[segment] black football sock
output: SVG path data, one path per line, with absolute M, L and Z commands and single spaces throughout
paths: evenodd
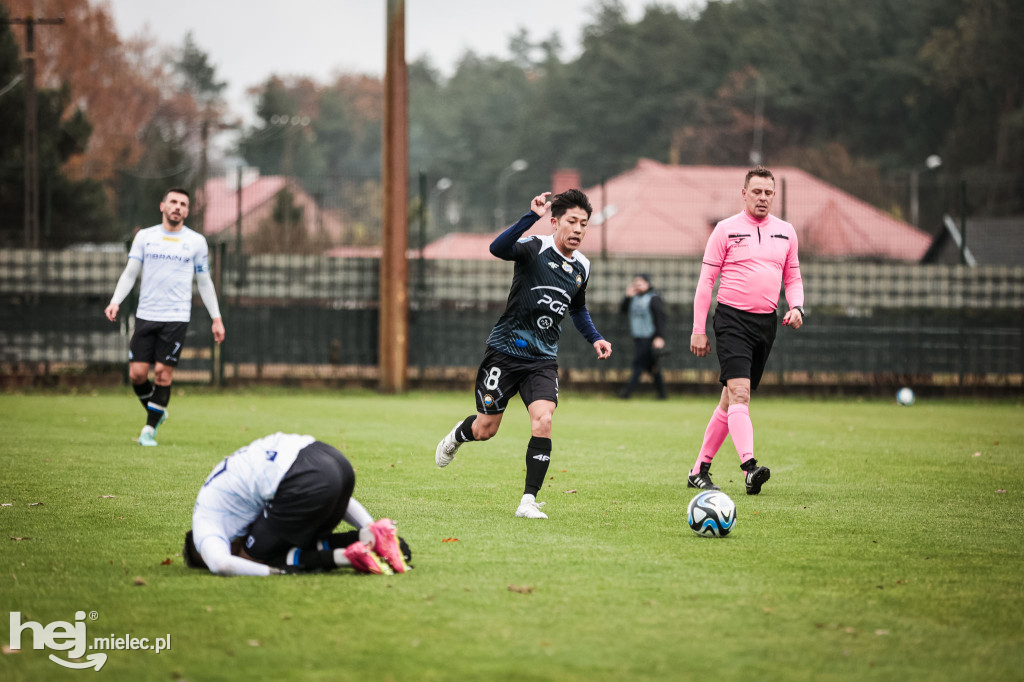
M 151 398 L 147 405 L 148 414 L 147 421 L 147 425 L 156 428 L 167 407 L 170 398 L 171 390 L 170 385 L 164 386 L 156 385 Z
M 529 442 L 526 455 L 526 480 L 524 494 L 537 495 L 544 482 L 549 465 L 552 446 L 551 439 L 547 438 L 532 436 Z
M 316 550 L 325 550 L 342 549 L 346 548 L 354 542 L 359 541 L 359 531 L 355 530 L 343 533 L 334 533 L 327 537 L 317 541 L 316 546 Z
M 275 561 L 267 562 L 273 565 L 281 565 L 288 570 L 299 571 L 333 570 L 337 567 L 333 550 L 301 549 L 296 547 L 287 552 L 283 561 Z
M 144 409 L 148 409 L 148 404 L 153 394 L 154 385 L 148 378 L 144 383 L 132 385 L 133 389 Z
M 461 443 L 475 441 L 472 430 L 472 426 L 478 415 L 471 415 L 464 420 L 455 431 L 455 438 L 457 442 Z

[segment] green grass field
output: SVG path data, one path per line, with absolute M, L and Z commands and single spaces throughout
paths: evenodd
M 752 408 L 759 458 L 773 473 L 761 496 L 746 497 L 731 441 L 726 442 L 711 472 L 738 506 L 737 528 L 728 539 L 697 538 L 686 525 L 687 477 L 714 399 L 629 400 L 568 394 L 556 413 L 550 478 L 541 494 L 550 520 L 531 521 L 512 517 L 522 489 L 529 420 L 518 402 L 490 443 L 465 445 L 452 465 L 439 471 L 432 460 L 436 442 L 474 408 L 470 393 L 421 393 L 392 397 L 367 392 L 176 390 L 156 449 L 133 444 L 144 414 L 130 392 L 0 395 L 0 525 L 0 644 L 9 644 L 9 610 L 41 624 L 75 620 L 75 611 L 96 612 L 84 622 L 89 636 L 172 637 L 168 651 L 110 651 L 102 671 L 65 670 L 46 657 L 66 652 L 27 649 L 0 655 L 0 679 L 251 680 L 1020 680 L 1024 664 L 1024 411 L 1020 402 L 921 401 L 909 409 L 884 400 L 755 399 Z M 357 469 L 356 497 L 376 516 L 391 516 L 413 548 L 414 572 L 390 577 L 338 573 L 264 578 L 222 578 L 184 567 L 179 552 L 197 490 L 215 463 L 238 447 L 275 430 L 310 433 L 344 451 Z

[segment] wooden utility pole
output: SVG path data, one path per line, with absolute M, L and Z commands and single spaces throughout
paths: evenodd
M 405 56 L 405 0 L 387 0 L 387 37 L 382 162 L 383 207 L 382 250 L 380 263 L 379 306 L 379 349 L 380 389 L 387 392 L 401 392 L 406 389 L 408 354 L 408 267 L 406 254 L 408 246 L 408 80 Z
M 24 65 L 24 80 L 26 91 L 25 101 L 24 144 L 24 228 L 25 248 L 31 249 L 40 248 L 39 209 L 38 133 L 38 119 L 36 95 L 34 50 L 34 25 L 59 25 L 64 23 L 64 18 L 51 19 L 30 17 L 8 19 L 10 24 L 20 24 L 25 26 L 26 36 Z

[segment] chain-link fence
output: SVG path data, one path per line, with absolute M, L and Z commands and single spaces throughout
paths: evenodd
M 808 313 L 807 324 L 797 333 L 782 327 L 767 369 L 766 383 L 866 385 L 908 381 L 955 386 L 966 384 L 1020 386 L 1024 368 L 1024 267 L 964 266 L 811 262 L 802 266 Z M 176 377 L 178 381 L 304 380 L 375 382 L 378 347 L 378 259 L 303 255 L 237 255 L 220 246 L 213 248 L 213 266 L 228 336 L 222 347 L 214 349 L 208 316 L 197 295 L 185 353 Z M 0 319 L 0 364 L 4 377 L 123 373 L 135 301 L 125 301 L 121 323 L 110 323 L 101 314 L 126 260 L 124 252 L 0 250 L 0 296 L 4 302 Z M 497 260 L 411 259 L 409 376 L 421 383 L 471 379 L 484 350 L 485 339 L 504 306 L 512 276 L 512 264 Z M 559 361 L 566 382 L 612 383 L 624 380 L 632 355 L 628 321 L 619 309 L 627 284 L 636 273 L 646 272 L 667 305 L 669 354 L 661 360 L 670 384 L 708 383 L 716 364 L 688 353 L 693 293 L 701 262 L 691 259 L 595 259 L 587 300 L 596 326 L 617 350 L 609 361 L 598 363 L 591 348 L 565 321 Z
M 990 253 L 1004 256 L 1012 265 L 939 265 L 964 260 L 963 213 L 981 205 L 986 185 L 947 181 L 934 174 L 842 190 L 795 169 L 782 169 L 774 212 L 787 218 L 798 228 L 808 321 L 798 333 L 782 328 L 767 369 L 766 382 L 829 385 L 889 384 L 900 382 L 1021 386 L 1024 369 L 1024 268 L 1014 253 L 1024 248 L 1024 234 L 1012 221 L 990 225 Z M 176 380 L 203 382 L 322 380 L 375 383 L 377 378 L 381 193 L 379 177 L 263 177 L 254 169 L 239 168 L 207 180 L 195 194 L 188 223 L 206 236 L 228 338 L 221 347 L 213 345 L 209 318 L 198 297 Z M 741 169 L 687 168 L 642 161 L 636 168 L 589 191 L 595 211 L 583 250 L 593 263 L 587 301 L 596 326 L 616 347 L 611 360 L 599 363 L 569 322 L 564 323 L 559 361 L 565 382 L 615 383 L 624 380 L 631 362 L 632 342 L 620 304 L 632 276 L 647 272 L 668 309 L 668 353 L 660 360 L 671 384 L 713 386 L 716 363 L 688 353 L 693 297 L 705 241 L 715 221 L 740 210 Z M 126 248 L 135 230 L 158 222 L 159 189 L 138 181 L 113 188 L 118 241 L 38 249 L 0 248 L 0 374 L 7 383 L 78 376 L 124 377 L 136 294 L 123 303 L 121 321 L 109 323 L 102 313 L 126 261 Z M 457 179 L 410 178 L 409 253 L 409 375 L 414 384 L 471 380 L 489 331 L 503 309 L 512 279 L 512 265 L 486 253 L 500 216 L 510 223 L 526 209 L 533 194 L 513 177 L 496 197 L 469 197 Z M 43 236 L 63 234 L 68 226 L 53 224 Z M 979 227 L 967 241 L 982 251 Z

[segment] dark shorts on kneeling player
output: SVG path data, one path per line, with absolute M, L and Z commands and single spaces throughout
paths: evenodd
M 187 333 L 189 322 L 161 322 L 145 320 L 136 318 L 134 331 L 129 345 L 129 361 L 134 362 L 158 363 L 173 366 L 178 364 Z
M 548 400 L 558 404 L 558 369 L 557 362 L 553 360 L 528 360 L 514 357 L 488 347 L 480 366 L 475 387 L 477 411 L 484 414 L 496 414 L 504 412 L 510 399 L 519 393 L 527 406 L 538 400 Z
M 353 469 L 346 457 L 334 447 L 316 440 L 299 451 L 295 461 L 281 480 L 273 499 L 269 502 L 262 515 L 253 522 L 247 531 L 244 544 L 246 553 L 255 560 L 276 566 L 284 554 L 293 547 L 312 548 L 317 539 L 329 535 L 344 517 L 354 488 L 355 478 Z
M 777 327 L 777 313 L 751 313 L 718 303 L 713 319 L 713 327 L 716 339 L 716 351 L 721 370 L 720 381 L 724 386 L 729 379 L 742 378 L 749 378 L 752 390 L 758 387 L 776 335 Z

